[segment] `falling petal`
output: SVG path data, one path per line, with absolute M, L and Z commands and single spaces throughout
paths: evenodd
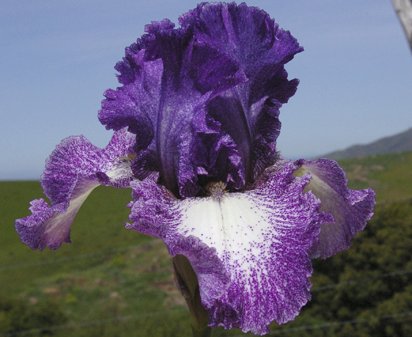
M 330 214 L 333 216 L 334 221 L 326 223 L 322 225 L 318 244 L 314 247 L 312 255 L 314 257 L 327 258 L 341 251 L 348 249 L 353 238 L 356 234 L 364 229 L 368 221 L 372 216 L 375 203 L 375 194 L 372 189 L 356 190 L 349 189 L 347 185 L 347 180 L 343 171 L 335 161 L 324 159 L 310 161 L 306 160 L 300 160 L 295 163 L 299 166 L 298 174 L 310 174 L 312 178 L 307 188 L 319 198 L 321 202 L 321 210 Z
M 24 218 L 16 219 L 16 229 L 22 241 L 33 249 L 43 249 L 47 247 L 55 250 L 64 242 L 70 242 L 70 227 L 79 209 L 93 189 L 100 185 L 119 187 L 128 187 L 132 178 L 129 155 L 130 150 L 134 143 L 135 136 L 125 130 L 121 130 L 115 133 L 107 147 L 103 149 L 98 148 L 93 145 L 83 136 L 70 137 L 62 141 L 56 148 L 47 161 L 45 171 L 42 177 L 42 186 L 51 203 L 50 207 L 44 199 L 38 199 L 31 202 L 30 210 L 32 214 Z
M 178 200 L 167 190 L 150 179 L 132 184 L 134 200 L 131 204 L 131 223 L 128 228 L 160 238 L 164 241 L 172 255 L 182 254 L 188 258 L 198 277 L 202 303 L 209 312 L 211 325 L 229 328 L 239 327 L 245 332 L 249 331 L 260 334 L 266 333 L 268 324 L 273 321 L 284 323 L 294 318 L 309 299 L 310 277 L 312 271 L 309 253 L 318 236 L 320 223 L 331 219 L 318 211 L 319 203 L 312 193 L 302 193 L 310 177 L 296 178 L 292 175 L 296 167 L 291 162 L 275 170 L 268 170 L 264 177 L 255 189 L 241 193 L 225 193 L 219 185 L 211 187 L 212 195 L 208 197 Z

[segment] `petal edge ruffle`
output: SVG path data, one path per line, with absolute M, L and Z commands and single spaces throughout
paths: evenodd
M 127 228 L 160 238 L 164 241 L 172 255 L 176 255 L 175 246 L 176 242 L 184 243 L 189 250 L 194 239 L 202 253 L 195 255 L 200 258 L 195 261 L 189 253 L 179 252 L 188 258 L 198 277 L 202 302 L 209 313 L 211 326 L 223 326 L 227 328 L 239 327 L 245 332 L 251 331 L 258 334 L 268 333 L 267 326 L 273 321 L 284 323 L 294 318 L 309 299 L 311 267 L 310 251 L 319 234 L 320 223 L 330 220 L 328 216 L 319 212 L 319 203 L 312 193 L 302 193 L 310 177 L 296 178 L 292 175 L 296 168 L 292 163 L 287 163 L 269 171 L 257 185 L 255 189 L 241 193 L 225 193 L 220 198 L 215 196 L 178 200 L 171 193 L 151 179 L 132 183 L 134 201 L 130 204 L 131 210 L 130 223 Z M 219 261 L 219 263 L 210 263 L 207 268 L 202 270 L 198 265 L 206 263 L 205 256 L 210 261 Z
M 63 242 L 70 242 L 70 227 L 81 206 L 88 196 L 97 186 L 102 185 L 117 187 L 128 187 L 132 177 L 132 173 L 128 156 L 134 143 L 135 136 L 123 129 L 115 133 L 106 148 L 102 149 L 95 147 L 85 138 L 81 136 L 69 137 L 62 141 L 53 152 L 46 163 L 46 167 L 42 179 L 42 186 L 51 203 L 50 207 L 44 199 L 38 199 L 31 202 L 30 210 L 32 214 L 26 217 L 16 220 L 16 230 L 22 241 L 32 249 L 43 249 L 47 247 L 51 249 L 57 249 Z
M 321 159 L 317 160 L 300 160 L 296 161 L 299 174 L 310 174 L 312 178 L 307 188 L 321 200 L 321 210 L 332 215 L 334 220 L 322 225 L 318 244 L 313 248 L 312 257 L 317 258 L 327 258 L 341 251 L 345 250 L 349 247 L 354 236 L 365 228 L 367 221 L 371 219 L 375 203 L 375 194 L 372 189 L 356 190 L 349 189 L 347 185 L 347 180 L 344 172 L 335 161 L 326 159 Z
M 272 165 L 276 156 L 276 140 L 280 132 L 279 109 L 295 93 L 298 81 L 289 79 L 284 67 L 295 55 L 303 50 L 295 38 L 287 31 L 282 30 L 263 10 L 243 4 L 229 3 L 203 3 L 179 18 L 181 26 L 177 28 L 168 20 L 154 22 L 146 27 L 146 33 L 127 49 L 122 61 L 116 65 L 122 86 L 114 90 L 107 90 L 99 114 L 100 121 L 108 128 L 117 129 L 126 127 L 137 136 L 136 150 L 138 159 L 133 166 L 138 179 L 143 179 L 153 172 L 159 172 L 161 182 L 177 196 L 184 198 L 202 195 L 204 180 L 220 180 L 226 183 L 231 191 L 244 190 L 249 182 L 256 180 L 266 167 Z

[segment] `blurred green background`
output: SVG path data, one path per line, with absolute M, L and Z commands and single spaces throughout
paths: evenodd
M 72 243 L 56 251 L 32 251 L 20 242 L 14 229 L 14 219 L 28 215 L 28 201 L 42 196 L 39 182 L 0 182 L 0 336 L 84 336 L 90 337 L 191 336 L 189 316 L 183 299 L 174 284 L 170 258 L 162 242 L 124 229 L 122 225 L 127 221 L 130 191 L 100 187 L 94 192 L 81 209 L 72 228 Z M 359 188 L 370 186 L 377 192 L 376 214 L 365 231 L 356 237 L 350 250 L 325 261 L 315 261 L 311 302 L 303 310 L 296 320 L 281 327 L 273 326 L 271 335 L 312 336 L 412 336 L 412 259 L 412 152 L 340 161 L 346 171 L 352 187 Z M 239 330 L 227 331 L 217 328 L 212 336 L 243 336 Z

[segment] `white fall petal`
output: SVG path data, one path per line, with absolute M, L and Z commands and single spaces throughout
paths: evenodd
M 292 175 L 295 167 L 291 162 L 275 170 L 268 171 L 254 189 L 243 192 L 220 193 L 207 197 L 198 197 L 181 200 L 177 199 L 166 189 L 150 179 L 132 184 L 134 200 L 131 204 L 131 224 L 127 227 L 160 238 L 166 243 L 171 255 L 184 254 L 189 260 L 198 277 L 202 303 L 208 311 L 214 325 L 222 325 L 228 328 L 239 327 L 245 332 L 249 331 L 260 334 L 266 333 L 268 324 L 274 320 L 279 323 L 284 323 L 294 318 L 302 307 L 310 298 L 309 290 L 310 286 L 309 277 L 312 271 L 310 260 L 310 250 L 319 236 L 320 224 L 331 218 L 319 212 L 319 202 L 313 194 L 302 192 L 309 181 L 309 176 L 297 178 Z

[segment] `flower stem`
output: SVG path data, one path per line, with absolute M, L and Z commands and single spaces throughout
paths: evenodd
M 188 306 L 191 316 L 193 337 L 211 337 L 212 330 L 208 325 L 208 313 L 203 307 L 201 303 L 199 288 L 197 277 L 190 263 L 186 257 L 178 254 L 177 256 L 173 257 L 173 265 L 175 274 L 176 282 Z

